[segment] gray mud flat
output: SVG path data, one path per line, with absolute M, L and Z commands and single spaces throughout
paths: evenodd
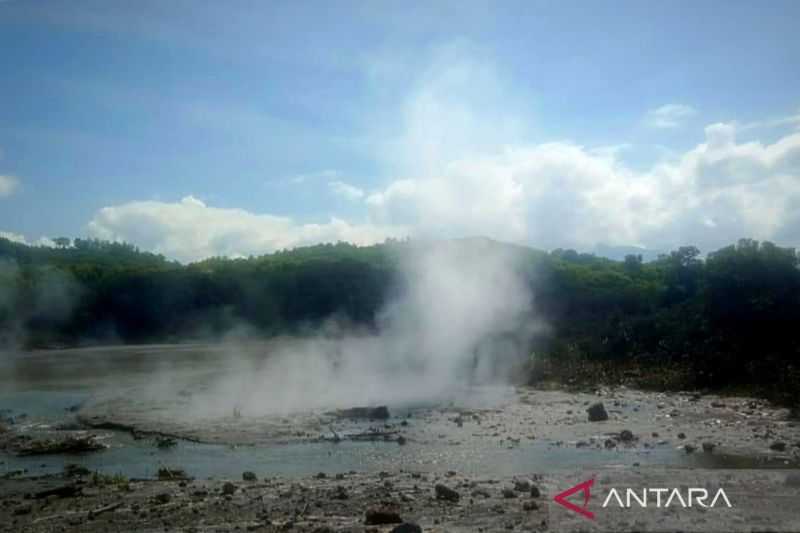
M 221 350 L 214 347 L 154 346 L 34 353 L 0 376 L 0 413 L 5 417 L 0 435 L 0 531 L 322 531 L 392 531 L 396 524 L 367 524 L 367 511 L 373 519 L 411 521 L 426 531 L 751 531 L 798 531 L 800 424 L 787 411 L 752 398 L 600 388 L 590 393 L 506 387 L 471 387 L 445 398 L 421 404 L 388 405 L 388 417 L 359 417 L 369 405 L 326 405 L 316 409 L 277 412 L 268 405 L 235 409 L 236 401 L 219 396 L 213 387 Z M 734 509 L 602 510 L 597 496 L 612 486 L 669 486 L 724 486 L 734 500 Z M 596 480 L 590 505 L 597 517 L 591 521 L 554 503 L 553 495 L 589 478 Z M 54 444 L 63 439 L 90 437 L 103 445 L 101 450 L 67 454 Z M 159 468 L 184 469 L 193 480 L 157 480 Z M 68 478 L 61 473 L 70 462 L 100 473 Z M 19 452 L 33 441 L 59 452 L 28 456 Z M 607 418 L 591 423 L 586 409 L 600 401 Z M 437 483 L 458 492 L 459 498 L 437 498 Z M 516 488 L 520 479 L 533 481 L 541 496 Z M 243 471 L 254 471 L 257 481 L 242 481 Z M 156 377 L 162 378 L 157 394 L 148 394 Z

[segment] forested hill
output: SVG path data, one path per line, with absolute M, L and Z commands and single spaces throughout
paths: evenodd
M 392 242 L 363 248 L 343 243 L 314 246 L 243 259 L 214 258 L 184 266 L 126 244 L 90 240 L 60 241 L 61 248 L 30 247 L 0 238 L 0 343 L 16 343 L 26 347 L 70 345 L 88 342 L 151 342 L 219 335 L 242 324 L 261 335 L 303 331 L 333 316 L 367 328 L 374 327 L 377 313 L 399 287 L 398 262 L 409 243 Z M 549 333 L 530 346 L 543 359 L 562 364 L 584 361 L 648 364 L 672 364 L 691 369 L 698 386 L 726 386 L 759 382 L 784 392 L 798 389 L 800 354 L 800 274 L 796 250 L 748 239 L 702 257 L 695 247 L 683 247 L 646 264 L 636 255 L 619 262 L 569 250 L 542 251 L 513 247 L 524 259 L 538 314 L 549 324 Z

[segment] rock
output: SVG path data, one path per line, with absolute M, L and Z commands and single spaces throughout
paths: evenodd
M 685 452 L 688 454 L 689 454 L 693 453 L 696 449 L 696 447 L 690 444 L 686 444 L 684 447 Z
M 536 502 L 532 501 L 526 501 L 523 505 L 523 510 L 527 511 L 531 511 L 538 510 L 539 506 Z
M 86 436 L 71 436 L 61 439 L 38 439 L 19 441 L 15 448 L 16 453 L 20 456 L 54 454 L 72 454 L 103 450 L 107 446 L 95 440 L 95 435 L 90 435 Z
M 257 477 L 255 473 L 250 471 L 244 471 L 242 475 L 242 479 L 245 481 L 249 482 L 253 482 L 257 481 Z
M 234 484 L 230 482 L 225 482 L 222 487 L 222 491 L 223 495 L 231 495 L 235 493 L 237 489 L 235 485 Z
M 610 449 L 616 447 L 616 445 L 617 445 L 615 441 L 611 439 L 607 439 L 604 443 L 605 448 Z
M 504 487 L 501 492 L 502 496 L 509 499 L 512 498 L 516 498 L 517 494 L 513 488 L 509 487 Z
M 539 488 L 535 485 L 532 485 L 530 490 L 530 494 L 532 498 L 538 498 L 541 496 L 541 492 Z
M 19 516 L 31 514 L 32 510 L 32 506 L 28 504 L 24 504 L 17 507 L 12 511 L 15 516 Z
M 391 508 L 385 507 L 374 507 L 367 510 L 365 514 L 365 525 L 380 525 L 402 523 L 403 521 L 399 514 Z
M 330 498 L 337 500 L 345 500 L 349 498 L 349 494 L 344 486 L 339 485 L 334 488 L 331 494 Z
M 52 496 L 57 496 L 61 498 L 71 497 L 75 497 L 82 494 L 82 487 L 77 485 L 66 485 L 40 491 L 34 494 L 34 498 L 39 499 L 43 499 Z
M 514 481 L 514 490 L 521 492 L 527 492 L 531 490 L 532 484 L 531 480 L 525 479 L 519 479 Z
M 586 410 L 588 414 L 588 420 L 591 422 L 603 421 L 608 420 L 608 415 L 604 406 L 602 402 L 599 402 L 592 405 Z
M 161 504 L 161 505 L 166 504 L 170 502 L 172 498 L 171 494 L 166 492 L 156 494 L 155 499 L 156 503 Z
M 163 467 L 158 469 L 157 475 L 158 479 L 162 481 L 169 480 L 183 480 L 188 479 L 188 476 L 184 470 L 176 468 L 174 469 Z
M 64 466 L 64 475 L 68 477 L 73 477 L 88 476 L 90 473 L 89 469 L 81 465 L 75 464 L 68 464 Z
M 776 441 L 770 445 L 770 449 L 774 451 L 782 452 L 786 450 L 786 443 L 780 441 Z
M 404 436 L 400 435 L 397 439 L 397 443 L 400 445 L 404 445 L 407 443 L 407 439 Z
M 390 418 L 390 414 L 387 406 L 383 405 L 384 406 L 370 407 L 355 407 L 336 411 L 332 414 L 341 418 L 368 419 L 373 419 L 384 420 Z
M 483 488 L 478 488 L 474 490 L 473 490 L 471 494 L 474 497 L 490 498 L 491 494 L 487 489 Z
M 702 448 L 704 452 L 708 453 L 712 453 L 714 449 L 717 446 L 713 443 L 707 441 L 702 443 Z
M 722 402 L 716 401 L 712 401 L 710 404 L 711 407 L 716 408 L 725 408 L 726 406 L 726 404 Z
M 634 434 L 629 430 L 625 429 L 620 432 L 619 437 L 620 441 L 625 442 L 630 442 L 634 440 L 635 439 Z
M 456 502 L 460 500 L 460 494 L 456 491 L 442 484 L 435 484 L 435 491 L 436 499 L 441 500 Z
M 681 432 L 676 436 L 680 439 L 686 439 L 686 434 L 682 432 Z
M 155 443 L 156 447 L 160 449 L 168 449 L 177 446 L 177 442 L 174 438 L 168 437 L 157 437 Z
M 414 523 L 409 522 L 405 522 L 395 527 L 391 530 L 391 533 L 422 533 L 422 528 L 418 525 Z

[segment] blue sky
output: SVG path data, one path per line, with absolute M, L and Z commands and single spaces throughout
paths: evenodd
M 5 0 L 0 3 L 0 46 L 4 57 L 0 86 L 0 233 L 30 242 L 60 235 L 123 239 L 186 261 L 213 254 L 244 255 L 315 242 L 343 239 L 366 244 L 394 235 L 452 236 L 477 234 L 544 247 L 567 246 L 588 250 L 601 243 L 664 249 L 691 241 L 709 250 L 745 235 L 800 246 L 800 104 L 800 43 L 795 26 L 800 16 L 799 2 L 342 2 Z

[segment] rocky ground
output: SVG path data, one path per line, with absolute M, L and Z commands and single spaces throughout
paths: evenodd
M 441 476 L 412 473 L 382 473 L 319 475 L 304 479 L 259 478 L 251 473 L 244 474 L 250 481 L 196 480 L 159 480 L 137 481 L 93 476 L 89 474 L 0 481 L 0 531 L 48 532 L 53 531 L 311 531 L 317 532 L 346 531 L 494 531 L 500 529 L 534 530 L 547 528 L 547 505 L 535 484 L 529 480 L 503 483 L 493 479 L 469 479 L 454 472 Z
M 499 398 L 493 407 L 465 407 L 457 404 L 436 406 L 395 413 L 389 418 L 368 420 L 339 416 L 335 413 L 322 411 L 285 416 L 249 415 L 207 419 L 188 419 L 181 417 L 181 405 L 191 400 L 176 396 L 172 401 L 161 399 L 156 403 L 134 394 L 96 399 L 83 407 L 79 413 L 80 421 L 95 428 L 120 427 L 145 434 L 161 434 L 200 442 L 257 445 L 315 441 L 340 438 L 370 438 L 398 440 L 403 443 L 426 445 L 445 441 L 453 445 L 482 443 L 512 446 L 531 441 L 543 442 L 551 446 L 601 449 L 619 446 L 644 449 L 669 446 L 691 453 L 699 451 L 797 461 L 800 456 L 800 422 L 791 418 L 788 409 L 774 406 L 763 400 L 743 397 L 725 397 L 688 392 L 658 393 L 624 388 L 601 388 L 591 393 L 577 393 L 560 390 L 540 390 L 523 387 Z M 601 420 L 590 420 L 587 409 L 601 402 L 606 416 Z
M 0 531 L 54 532 L 157 531 L 209 532 L 214 531 L 383 532 L 606 531 L 800 531 L 800 516 L 795 505 L 800 497 L 800 475 L 786 470 L 725 472 L 712 475 L 705 471 L 652 469 L 600 472 L 596 477 L 595 491 L 586 508 L 596 514 L 591 520 L 563 508 L 552 497 L 578 480 L 573 476 L 523 474 L 510 478 L 470 477 L 452 471 L 441 475 L 410 472 L 385 472 L 327 475 L 323 473 L 301 479 L 263 478 L 246 471 L 240 480 L 202 480 L 182 479 L 179 472 L 172 472 L 163 480 L 129 480 L 118 477 L 100 476 L 74 469 L 61 475 L 30 479 L 0 480 Z M 602 508 L 604 487 L 643 486 L 723 486 L 732 505 L 709 508 L 673 506 L 669 508 Z

